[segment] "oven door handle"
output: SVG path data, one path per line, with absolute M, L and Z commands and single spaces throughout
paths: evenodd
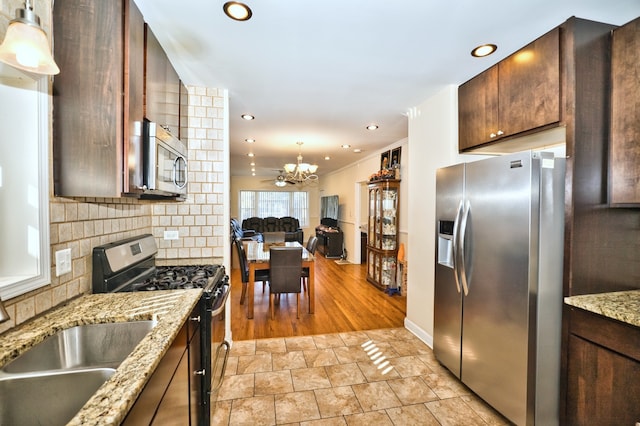
M 223 341 L 218 347 L 216 351 L 216 357 L 214 363 L 214 367 L 219 365 L 219 359 L 222 351 L 224 347 L 224 359 L 220 370 L 220 374 L 216 377 L 212 376 L 211 389 L 211 393 L 217 392 L 222 385 L 226 370 L 228 358 L 230 350 L 230 346 L 227 341 Z M 217 369 L 213 368 L 214 375 Z M 214 385 L 214 380 L 216 381 Z

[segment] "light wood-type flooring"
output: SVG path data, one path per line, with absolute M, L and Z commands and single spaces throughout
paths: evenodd
M 231 284 L 231 321 L 232 337 L 234 341 L 266 338 L 302 336 L 398 327 L 403 327 L 406 310 L 406 296 L 396 295 L 390 296 L 376 288 L 366 280 L 366 265 L 346 264 L 340 265 L 316 252 L 315 279 L 315 314 L 308 314 L 308 295 L 304 291 L 300 297 L 300 319 L 296 318 L 296 299 L 294 294 L 282 296 L 280 302 L 276 307 L 274 321 L 269 318 L 269 304 L 268 289 L 263 290 L 262 282 L 256 282 L 254 302 L 254 319 L 250 320 L 246 318 L 246 304 L 240 305 L 242 283 L 239 269 L 232 269 L 230 276 Z

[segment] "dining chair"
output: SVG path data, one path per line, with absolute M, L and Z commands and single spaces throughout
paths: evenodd
M 274 296 L 286 293 L 296 293 L 296 317 L 300 318 L 300 308 L 299 310 L 301 288 L 300 284 L 302 269 L 302 247 L 291 247 L 282 246 L 278 247 L 271 247 L 270 250 L 269 298 L 271 319 L 274 319 Z
M 243 284 L 241 297 L 240 304 L 243 304 L 245 300 L 247 288 L 249 280 L 249 269 L 248 262 L 246 254 L 242 240 L 237 240 L 233 243 L 235 243 L 238 254 L 239 264 L 240 264 L 241 276 L 242 284 Z M 256 270 L 254 276 L 254 283 L 259 281 L 263 282 L 263 292 L 264 290 L 264 284 L 269 282 L 269 270 Z
M 311 254 L 315 255 L 316 250 L 318 241 L 318 238 L 315 236 L 310 236 L 307 243 L 306 248 Z M 309 276 L 309 267 L 303 267 L 301 273 L 303 290 L 306 291 L 307 289 L 307 283 Z

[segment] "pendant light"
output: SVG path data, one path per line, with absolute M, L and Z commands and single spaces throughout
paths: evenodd
M 40 25 L 40 19 L 34 11 L 30 0 L 26 0 L 23 9 L 16 9 L 16 18 L 10 21 L 4 40 L 0 48 L 0 61 L 22 70 L 37 74 L 56 75 L 60 71 L 52 56 L 50 46 L 46 34 Z

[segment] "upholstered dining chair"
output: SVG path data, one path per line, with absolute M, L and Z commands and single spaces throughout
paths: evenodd
M 316 250 L 318 241 L 318 238 L 315 236 L 310 236 L 307 243 L 306 248 L 311 254 L 315 255 Z M 305 292 L 307 289 L 307 283 L 309 275 L 309 267 L 304 267 L 301 274 L 302 280 L 302 285 Z
M 242 240 L 237 240 L 233 243 L 236 245 L 240 267 L 242 284 L 243 284 L 241 297 L 240 304 L 243 304 L 245 300 L 247 287 L 249 280 L 249 269 L 248 262 L 246 254 Z M 264 284 L 269 282 L 269 270 L 263 270 L 255 270 L 254 281 L 256 282 L 260 281 L 263 282 L 263 292 L 264 290 Z
M 269 298 L 271 319 L 274 319 L 274 296 L 286 293 L 296 293 L 296 317 L 300 318 L 300 296 L 301 288 L 300 284 L 302 268 L 302 247 L 292 247 L 280 246 L 270 248 Z

